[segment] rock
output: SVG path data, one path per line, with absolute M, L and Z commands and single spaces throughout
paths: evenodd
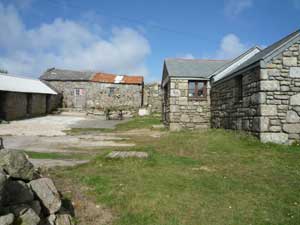
M 297 57 L 283 57 L 283 65 L 286 66 L 297 66 Z
M 147 109 L 139 109 L 138 114 L 140 116 L 145 116 L 150 115 L 150 111 Z
M 296 95 L 291 96 L 290 100 L 290 104 L 293 105 L 300 105 L 300 94 L 296 94 Z
M 300 78 L 300 68 L 298 67 L 291 67 L 290 70 L 289 76 L 295 78 Z
M 31 202 L 34 200 L 34 196 L 33 193 L 29 187 L 24 182 L 19 180 L 19 181 L 8 180 L 5 185 L 4 190 L 4 194 L 3 205 L 7 206 L 11 205 L 15 205 L 20 204 Z
M 23 212 L 29 209 L 29 208 L 33 209 L 34 212 L 38 215 L 40 215 L 41 211 L 41 206 L 39 202 L 40 201 L 35 200 L 27 204 L 22 204 L 10 206 L 5 208 L 5 211 L 13 213 L 16 217 L 19 217 L 22 213 Z
M 16 224 L 21 225 L 38 225 L 40 221 L 40 217 L 35 213 L 33 209 L 29 208 L 29 209 L 24 210 L 21 215 L 21 216 L 17 218 Z
M 294 111 L 289 111 L 287 112 L 286 121 L 289 123 L 296 123 L 300 122 L 300 118 L 296 112 Z
M 74 224 L 71 216 L 67 214 L 62 214 L 64 215 L 57 215 L 56 222 L 55 220 L 55 225 L 72 225 Z
M 275 105 L 260 105 L 260 115 L 266 116 L 277 115 L 277 106 Z
M 0 170 L 0 209 L 3 203 L 3 194 L 5 185 L 7 180 L 6 175 L 3 171 Z
M 18 151 L 5 150 L 1 150 L 0 153 L 0 167 L 12 177 L 17 179 L 28 180 L 32 180 L 34 175 L 34 166 L 30 162 L 26 154 L 22 152 Z
M 47 218 L 47 223 L 50 225 L 57 225 L 55 224 L 56 216 L 57 215 L 52 214 Z
M 300 129 L 300 124 L 284 124 L 283 126 L 283 130 L 288 133 L 299 133 Z
M 157 129 L 162 129 L 166 127 L 162 124 L 158 124 L 160 125 L 152 125 L 152 128 Z
M 12 225 L 14 221 L 14 215 L 10 213 L 10 214 L 4 216 L 0 216 L 0 225 Z
M 261 142 L 266 143 L 270 143 L 268 142 L 272 143 L 283 144 L 287 144 L 288 140 L 288 134 L 282 133 L 262 133 L 261 132 L 260 137 Z
M 275 91 L 280 90 L 280 86 L 279 82 L 275 80 L 274 81 L 270 81 L 269 80 L 265 81 L 261 81 L 260 84 L 260 89 L 263 91 Z
M 44 207 L 48 210 L 49 214 L 53 214 L 59 210 L 61 206 L 62 202 L 61 204 L 60 196 L 52 180 L 48 178 L 39 178 L 41 179 L 34 180 L 29 183 L 29 184 L 33 191 L 41 201 Z

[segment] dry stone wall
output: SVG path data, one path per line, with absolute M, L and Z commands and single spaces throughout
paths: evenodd
M 51 179 L 41 177 L 29 161 L 27 156 L 22 152 L 4 149 L 5 150 L 0 150 L 0 224 L 3 225 L 74 225 L 73 220 L 68 210 L 63 206 L 60 194 Z
M 263 128 L 261 131 L 260 137 L 263 142 L 267 142 L 292 143 L 300 140 L 300 55 L 299 57 L 300 49 L 299 50 L 300 42 L 298 42 L 287 49 L 281 54 L 276 57 L 264 67 L 260 70 L 261 76 L 260 89 L 264 96 L 265 100 L 261 106 L 261 127 Z
M 9 92 L 1 92 L 0 112 L 2 119 L 7 120 L 7 121 L 25 118 L 27 115 L 27 96 L 25 93 Z
M 168 114 L 164 120 L 166 124 L 172 131 L 176 130 L 185 129 L 205 129 L 210 127 L 210 98 L 209 89 L 208 89 L 206 98 L 193 99 L 188 97 L 188 80 L 180 79 L 171 79 L 169 83 L 169 87 L 167 96 L 168 101 L 163 103 L 166 105 L 164 107 Z
M 84 94 L 82 97 L 82 107 L 89 109 L 104 109 L 108 107 L 117 107 L 122 106 L 130 108 L 139 108 L 142 103 L 142 97 L 143 85 L 114 84 L 94 82 L 82 82 L 60 81 L 50 81 L 46 82 L 52 87 L 62 94 L 63 98 L 63 108 L 75 108 L 78 106 L 75 99 L 74 94 L 74 89 L 84 89 Z M 109 90 L 113 88 L 113 91 Z
M 161 112 L 162 110 L 162 93 L 161 88 L 159 83 L 154 83 L 152 84 L 146 84 L 144 88 L 144 106 L 145 106 L 152 112 Z
M 259 81 L 260 71 L 258 67 L 246 72 L 240 75 L 241 77 L 237 78 L 233 78 L 226 80 L 222 80 L 218 82 L 212 84 L 211 93 L 211 106 L 212 116 L 211 120 L 213 128 L 220 128 L 240 130 L 244 130 L 252 133 L 257 136 L 261 129 L 260 124 L 261 117 L 260 119 L 259 105 L 264 101 L 265 97 L 262 93 L 259 92 Z M 239 86 L 239 82 L 237 82 L 237 79 L 242 79 L 242 85 Z M 239 88 L 242 88 L 241 96 L 239 96 Z M 263 109 L 268 111 L 270 109 Z

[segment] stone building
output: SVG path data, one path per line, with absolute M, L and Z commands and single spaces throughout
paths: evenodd
M 40 78 L 60 93 L 63 95 L 63 108 L 74 108 L 86 110 L 91 109 L 104 110 L 108 108 L 123 108 L 127 110 L 134 110 L 142 106 L 143 102 L 143 92 L 144 84 L 142 76 L 135 76 L 119 75 L 100 73 L 65 70 L 52 68 L 46 71 Z
M 256 47 L 251 49 L 234 60 L 226 62 L 206 61 L 204 65 L 200 65 L 202 61 L 182 61 L 181 70 L 174 68 L 181 73 L 174 76 L 174 70 L 167 59 L 164 68 L 162 85 L 164 89 L 164 121 L 172 130 L 183 128 L 204 128 L 208 127 L 241 130 L 251 133 L 259 138 L 263 142 L 269 142 L 289 144 L 300 139 L 300 41 L 300 32 L 296 31 L 281 40 L 262 50 Z M 197 70 L 199 74 L 196 78 L 201 81 L 200 86 L 195 79 L 188 76 L 191 70 Z M 206 74 L 202 71 L 206 69 L 208 62 L 211 64 L 211 70 Z M 176 59 L 171 62 L 176 64 Z M 195 68 L 197 64 L 200 68 Z
M 19 77 L 14 76 L 5 74 L 0 74 L 0 120 L 4 120 L 8 121 L 32 117 L 44 115 L 51 112 L 56 109 L 59 105 L 60 100 L 58 94 L 44 83 L 38 80 Z
M 153 83 L 145 84 L 144 91 L 144 100 L 143 102 L 145 107 L 146 107 L 153 113 L 160 113 L 162 110 L 162 96 L 161 87 L 160 83 L 154 82 L 156 83 Z

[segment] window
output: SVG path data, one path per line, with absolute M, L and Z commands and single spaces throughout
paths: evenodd
M 80 88 L 75 88 L 74 91 L 74 96 L 80 96 L 84 95 L 84 89 Z
M 235 78 L 235 98 L 236 102 L 238 102 L 242 101 L 243 97 L 243 87 L 242 76 L 239 76 Z
M 188 96 L 191 97 L 206 97 L 207 95 L 207 81 L 189 81 L 188 85 L 189 91 Z
M 115 89 L 114 87 L 109 87 L 108 97 L 109 95 L 110 97 L 114 95 Z

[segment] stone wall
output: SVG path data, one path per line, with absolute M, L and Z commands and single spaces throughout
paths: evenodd
M 59 108 L 61 108 L 62 102 L 62 98 L 61 94 L 57 94 L 59 95 L 47 95 L 46 100 L 46 107 L 47 113 L 50 113 L 54 111 Z
M 38 116 L 46 114 L 46 95 L 44 94 L 31 94 L 31 103 L 29 109 L 29 113 L 28 111 L 29 116 Z
M 27 94 L 23 93 L 13 92 L 1 92 L 0 110 L 0 114 L 2 115 L 2 119 L 7 120 L 7 121 L 25 118 L 27 115 Z
M 290 143 L 300 140 L 300 55 L 299 57 L 300 50 L 299 48 L 300 42 L 298 42 L 271 61 L 271 62 L 261 69 L 261 77 L 260 88 L 266 100 L 261 106 L 262 118 L 262 132 L 259 136 L 263 142 L 269 142 Z
M 0 92 L 0 119 L 8 121 L 22 119 L 30 117 L 45 115 L 47 112 L 46 95 L 42 94 L 34 94 L 15 92 Z M 51 107 L 48 112 L 49 113 L 56 109 L 59 103 L 59 99 L 57 95 L 50 95 L 51 100 L 50 103 Z
M 176 130 L 185 129 L 204 129 L 210 127 L 210 100 L 209 87 L 207 93 L 207 97 L 198 99 L 188 97 L 188 80 L 180 79 L 170 79 L 168 86 L 167 93 L 164 93 L 164 108 L 165 114 L 163 119 L 165 123 L 172 131 Z
M 150 109 L 151 112 L 161 112 L 162 110 L 162 94 L 161 87 L 159 83 L 154 83 L 150 84 L 146 84 L 144 88 L 144 106 L 145 106 Z
M 97 109 L 104 109 L 110 107 L 115 107 L 124 106 L 124 108 L 138 108 L 142 106 L 143 86 L 141 85 L 115 84 L 102 83 L 96 82 L 83 82 L 61 81 L 52 81 L 47 83 L 61 94 L 62 94 L 63 98 L 63 108 L 73 108 L 80 107 L 78 108 Z M 76 103 L 76 99 L 74 95 L 74 88 L 84 89 L 84 94 L 81 100 L 82 104 Z M 110 89 L 114 89 L 112 93 Z
M 264 97 L 259 91 L 259 81 L 260 71 L 258 67 L 245 72 L 238 77 L 236 77 L 226 80 L 222 80 L 218 82 L 212 84 L 211 91 L 211 124 L 213 128 L 220 128 L 240 130 L 244 130 L 252 133 L 257 136 L 260 130 L 260 118 L 259 105 Z M 242 92 L 239 92 L 239 88 L 242 88 Z M 239 82 L 238 79 L 242 79 Z

